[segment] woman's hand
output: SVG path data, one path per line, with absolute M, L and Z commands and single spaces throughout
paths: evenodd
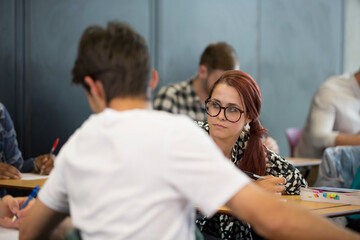
M 259 179 L 254 182 L 263 189 L 269 192 L 274 193 L 277 195 L 281 195 L 281 193 L 284 193 L 285 187 L 284 185 L 286 182 L 285 178 L 281 177 L 275 177 L 271 175 L 266 175 L 268 176 L 263 176 L 264 179 Z

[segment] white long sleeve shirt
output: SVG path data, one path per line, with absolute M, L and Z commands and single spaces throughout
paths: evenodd
M 334 146 L 336 136 L 340 133 L 351 135 L 360 133 L 360 87 L 353 74 L 343 74 L 345 75 L 331 77 L 323 83 L 313 98 L 311 107 L 303 134 L 295 151 L 295 156 L 300 157 L 321 158 L 324 148 Z

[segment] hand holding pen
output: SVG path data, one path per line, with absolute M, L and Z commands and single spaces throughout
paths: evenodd
M 275 177 L 271 175 L 266 175 L 268 176 L 263 176 L 261 181 L 257 180 L 255 183 L 262 188 L 267 191 L 276 195 L 281 196 L 281 194 L 285 193 L 285 189 L 286 179 L 282 177 Z
M 264 180 L 264 177 L 258 175 L 247 171 L 243 171 L 247 176 L 255 180 L 261 179 L 259 180 Z
M 40 156 L 35 159 L 35 164 L 38 169 L 40 169 L 40 173 L 41 175 L 45 174 L 49 174 L 53 167 L 54 161 L 54 156 L 53 154 L 58 144 L 59 140 L 59 138 L 57 138 L 54 143 L 49 153 L 50 154 L 42 155 Z
M 34 202 L 35 201 L 30 201 L 27 205 L 26 207 L 21 210 L 20 211 L 20 206 L 24 204 L 28 197 L 13 197 L 9 195 L 7 195 L 0 199 L 0 225 L 1 227 L 10 228 L 19 228 L 20 222 L 19 220 L 12 221 L 12 218 L 16 213 L 19 218 L 20 219 L 24 217 L 29 209 L 31 208 L 31 206 Z
M 23 202 L 20 208 L 20 211 L 26 208 L 31 201 L 32 199 L 36 198 L 38 192 L 40 188 L 38 184 L 32 191 L 28 197 L 25 201 L 26 202 Z M 15 213 L 12 219 L 12 222 L 15 222 L 19 217 L 20 216 L 16 213 Z
M 284 184 L 286 183 L 286 179 L 282 177 L 275 177 L 271 175 L 264 176 L 260 176 L 256 174 L 250 173 L 252 172 L 242 171 L 251 178 L 255 180 L 255 183 L 263 189 L 268 191 L 277 195 L 281 195 L 284 192 L 285 188 Z

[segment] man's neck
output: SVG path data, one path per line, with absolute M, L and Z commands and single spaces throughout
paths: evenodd
M 198 95 L 202 102 L 204 102 L 208 97 L 208 93 L 205 89 L 204 85 L 205 83 L 201 80 L 197 74 L 193 82 L 194 89 L 197 95 Z
M 113 98 L 108 105 L 108 107 L 114 110 L 119 111 L 123 111 L 137 109 L 151 109 L 151 105 L 150 101 L 140 98 Z

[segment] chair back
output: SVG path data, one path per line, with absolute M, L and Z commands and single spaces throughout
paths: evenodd
M 294 157 L 294 152 L 295 148 L 298 143 L 303 132 L 303 128 L 288 128 L 285 130 L 285 134 L 287 138 L 289 144 L 290 150 L 290 156 L 293 157 Z

